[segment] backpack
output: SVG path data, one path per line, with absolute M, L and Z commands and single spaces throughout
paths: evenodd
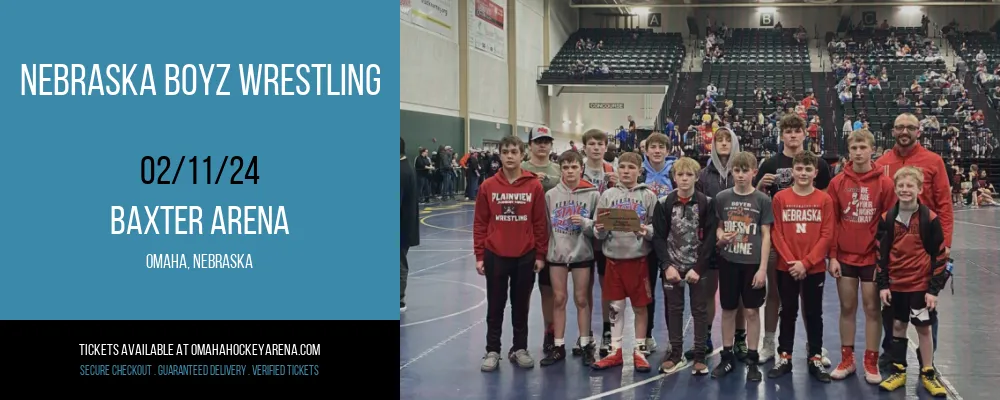
M 953 259 L 935 261 L 938 257 L 938 249 L 928 244 L 932 240 L 930 226 L 931 221 L 929 208 L 923 204 L 919 204 L 918 209 L 918 221 L 920 228 L 920 238 L 925 251 L 930 255 L 934 264 L 930 270 L 931 278 L 935 278 L 934 270 L 943 264 L 947 264 L 945 271 L 943 273 L 944 279 L 949 280 L 951 276 Z M 899 210 L 898 203 L 887 212 L 883 223 L 889 226 L 883 226 L 884 237 L 878 238 L 879 242 L 881 257 L 883 242 L 887 246 L 891 246 L 895 238 L 895 222 L 898 216 Z M 952 294 L 954 294 L 954 283 L 952 280 L 951 285 Z

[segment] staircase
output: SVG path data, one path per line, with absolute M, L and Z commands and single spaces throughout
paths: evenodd
M 678 131 L 683 134 L 687 130 L 690 123 L 690 117 L 693 112 L 693 107 L 695 103 L 695 98 L 699 93 L 699 89 L 703 73 L 699 72 L 682 73 L 678 82 L 678 91 L 675 95 L 668 114 L 674 121 Z
M 678 88 L 681 74 L 677 72 L 670 81 L 668 91 L 664 97 L 656 120 L 654 124 L 654 130 L 662 133 L 665 128 L 665 118 L 672 115 L 670 112 L 674 97 L 675 97 L 679 90 Z
M 839 109 L 839 100 L 836 95 L 832 91 L 833 86 L 827 80 L 829 74 L 822 72 L 811 72 L 811 76 L 816 97 L 820 105 L 819 110 L 819 115 L 821 122 L 822 142 L 821 146 L 824 151 L 824 158 L 834 157 L 839 154 L 838 141 L 839 136 L 836 128 L 843 125 L 843 116 Z

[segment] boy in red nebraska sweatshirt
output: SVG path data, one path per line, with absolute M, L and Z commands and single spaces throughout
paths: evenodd
M 836 279 L 841 308 L 840 319 L 840 329 L 842 361 L 831 374 L 831 378 L 837 380 L 845 379 L 856 371 L 854 352 L 858 290 L 860 284 L 865 317 L 865 334 L 864 371 L 866 382 L 877 385 L 881 380 L 878 364 L 880 336 L 881 332 L 878 290 L 874 282 L 876 255 L 875 237 L 880 215 L 892 207 L 896 200 L 892 179 L 884 175 L 882 170 L 875 168 L 871 158 L 875 144 L 873 135 L 867 130 L 855 130 L 847 138 L 850 160 L 841 173 L 832 180 L 827 190 L 833 201 L 834 211 L 834 238 L 829 253 L 829 271 L 831 276 Z
M 487 283 L 487 353 L 482 362 L 481 370 L 488 373 L 497 369 L 500 358 L 502 328 L 509 287 L 513 330 L 513 345 L 508 355 L 509 361 L 523 368 L 533 368 L 534 362 L 527 349 L 529 305 L 537 271 L 542 270 L 548 247 L 548 225 L 544 191 L 537 175 L 521 168 L 524 144 L 517 136 L 506 136 L 499 143 L 503 171 L 484 181 L 475 203 L 473 236 L 477 270 L 480 275 L 485 275 Z
M 834 212 L 832 200 L 826 192 L 815 189 L 812 183 L 818 172 L 818 157 L 807 150 L 793 157 L 793 186 L 776 194 L 773 199 L 774 225 L 772 229 L 772 240 L 778 255 L 776 276 L 778 289 L 781 300 L 779 346 L 773 369 L 769 373 L 769 378 L 777 378 L 792 371 L 791 359 L 797 318 L 799 313 L 799 299 L 801 295 L 809 347 L 809 373 L 822 382 L 827 383 L 831 380 L 822 363 L 823 330 L 822 311 L 822 299 L 826 268 L 825 261 L 833 237 L 834 225 Z

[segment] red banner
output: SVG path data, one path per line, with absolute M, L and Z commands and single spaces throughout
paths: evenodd
M 489 0 L 476 0 L 475 8 L 476 16 L 481 19 L 495 26 L 500 29 L 504 29 L 504 9 L 498 5 Z

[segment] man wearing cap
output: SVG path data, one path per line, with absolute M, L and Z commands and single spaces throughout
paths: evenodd
M 561 168 L 555 163 L 551 162 L 549 156 L 552 150 L 553 140 L 549 128 L 542 126 L 535 129 L 533 134 L 529 135 L 529 160 L 522 162 L 521 169 L 537 174 L 545 193 L 559 184 L 561 177 Z M 539 291 L 541 295 L 543 322 L 545 327 L 544 333 L 543 348 L 544 355 L 548 355 L 554 346 L 554 334 L 552 317 L 554 298 L 548 266 L 539 272 L 538 279 Z

